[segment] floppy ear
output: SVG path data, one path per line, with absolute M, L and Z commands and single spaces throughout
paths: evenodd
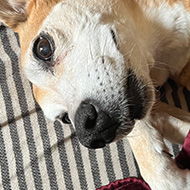
M 27 19 L 26 8 L 27 0 L 0 0 L 0 20 L 3 22 L 8 26 L 13 29 L 14 29 L 21 23 L 26 21 Z

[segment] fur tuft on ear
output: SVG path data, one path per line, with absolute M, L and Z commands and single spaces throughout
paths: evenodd
M 26 21 L 27 19 L 26 8 L 27 0 L 0 0 L 0 20 L 6 24 L 8 26 L 13 29 L 14 29 L 21 23 Z

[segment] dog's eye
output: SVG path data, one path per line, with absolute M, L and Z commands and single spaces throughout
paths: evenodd
M 65 114 L 61 117 L 61 121 L 66 124 L 71 124 L 71 122 L 69 118 L 68 113 L 63 113 Z
M 43 35 L 38 38 L 37 39 L 34 44 L 33 51 L 34 55 L 41 60 L 46 61 L 51 61 L 54 53 L 54 43 L 50 36 L 46 35 Z

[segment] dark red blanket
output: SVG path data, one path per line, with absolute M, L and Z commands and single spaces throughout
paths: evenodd
M 118 180 L 114 182 L 109 184 L 109 185 L 96 189 L 99 190 L 151 190 L 147 183 L 140 178 L 130 177 L 132 178 L 121 179 L 123 180 Z M 190 171 L 190 130 L 186 138 L 183 146 L 182 149 L 179 154 L 175 159 L 176 163 L 177 164 L 179 168 L 184 169 L 189 169 Z
M 179 154 L 175 159 L 176 163 L 177 164 L 179 168 L 184 169 L 189 169 L 190 171 L 190 131 L 187 136 L 183 145 L 182 149 Z

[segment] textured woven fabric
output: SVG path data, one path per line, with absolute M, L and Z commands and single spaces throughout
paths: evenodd
M 124 179 L 115 181 L 115 182 L 110 183 L 110 184 L 97 189 L 98 190 L 151 190 L 147 183 L 141 178 L 132 178 L 131 177 Z M 187 136 L 183 145 L 182 149 L 179 154 L 175 159 L 175 161 L 179 168 L 184 169 L 189 169 L 190 171 L 190 130 Z
M 65 125 L 63 126 L 57 121 L 53 123 L 44 118 L 43 114 L 40 108 L 33 98 L 31 85 L 24 76 L 20 68 L 20 52 L 18 36 L 4 26 L 0 24 L 0 115 L 0 189 L 24 189 L 22 190 L 42 189 L 46 190 L 51 189 L 71 190 L 73 189 L 92 190 L 107 184 L 116 180 L 126 178 L 130 176 L 139 176 L 139 170 L 128 143 L 127 137 L 100 150 L 89 150 L 80 145 L 71 126 Z M 182 95 L 186 89 L 178 88 L 171 80 L 166 86 L 161 89 L 164 95 L 162 96 L 163 100 L 167 101 L 171 104 L 188 110 L 190 107 L 186 102 L 190 102 L 188 91 L 186 96 Z M 179 150 L 178 146 L 168 144 L 172 153 L 176 155 Z M 165 95 L 166 87 L 168 93 Z

